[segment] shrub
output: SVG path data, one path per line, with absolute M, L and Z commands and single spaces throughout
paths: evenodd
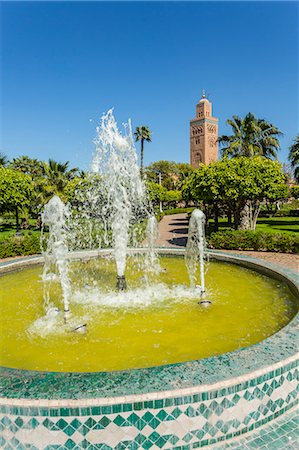
M 223 231 L 213 232 L 207 239 L 208 248 L 216 249 L 237 250 L 244 250 L 267 251 L 274 252 L 297 253 L 299 250 L 299 236 L 289 234 L 269 233 L 257 231 L 241 230 L 225 230 Z
M 0 258 L 3 258 L 23 255 L 23 256 L 41 253 L 39 236 L 33 235 L 29 235 L 25 236 L 19 236 L 21 237 L 13 236 L 7 238 L 7 239 L 0 242 Z
M 299 199 L 299 185 L 297 185 L 293 186 L 290 190 L 290 193 L 291 197 L 296 198 L 294 199 Z

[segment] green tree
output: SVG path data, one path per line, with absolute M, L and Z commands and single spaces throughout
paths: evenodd
M 166 203 L 169 206 L 175 205 L 178 201 L 182 200 L 182 192 L 177 190 L 168 190 L 163 186 L 159 184 L 152 181 L 147 181 L 146 185 L 149 197 L 153 205 L 154 206 L 158 206 L 160 202 Z
M 291 197 L 296 198 L 294 199 L 299 199 L 299 185 L 294 185 L 296 186 L 292 186 L 290 190 L 290 193 Z
M 142 127 L 136 127 L 136 131 L 134 133 L 135 138 L 136 142 L 139 141 L 141 142 L 140 165 L 140 169 L 141 177 L 143 177 L 144 156 L 144 141 L 151 142 L 151 132 L 148 127 L 144 126 L 140 126 Z
M 193 169 L 190 164 L 184 163 L 177 163 L 173 161 L 161 160 L 153 163 L 146 167 L 145 171 L 147 180 L 159 183 L 159 176 L 161 179 L 161 183 L 166 189 L 171 190 L 176 190 L 181 188 L 184 182 L 193 171 Z
M 163 202 L 165 198 L 167 193 L 167 189 L 161 185 L 152 181 L 147 181 L 146 184 L 147 190 L 150 200 L 154 206 L 158 206 L 159 202 Z
M 9 162 L 7 157 L 4 153 L 0 152 L 0 166 L 6 166 L 8 163 Z
M 227 135 L 223 135 L 218 138 L 218 141 L 222 147 L 223 145 L 222 152 L 223 157 L 229 157 L 244 156 L 251 157 L 260 155 L 269 158 L 277 158 L 277 152 L 280 148 L 279 138 L 282 134 L 280 130 L 272 124 L 263 119 L 256 118 L 254 114 L 248 113 L 243 120 L 238 116 L 234 115 L 232 119 L 228 119 L 226 123 L 231 126 L 233 134 L 229 136 Z
M 196 201 L 202 201 L 206 206 L 211 207 L 215 210 L 223 209 L 232 213 L 234 217 L 235 229 L 242 227 L 242 213 L 246 204 L 249 205 L 248 225 L 243 228 L 255 229 L 258 216 L 261 207 L 266 201 L 271 202 L 286 198 L 287 194 L 287 187 L 285 183 L 285 176 L 278 161 L 272 161 L 265 158 L 256 156 L 252 158 L 244 157 L 235 158 L 230 160 L 224 160 L 213 163 L 206 166 L 202 165 L 199 169 L 192 174 L 188 183 L 188 188 L 192 197 Z
M 16 227 L 17 233 L 19 230 L 19 210 L 30 206 L 31 201 L 33 194 L 34 188 L 34 184 L 29 176 L 18 171 L 8 168 L 0 167 L 0 211 L 3 212 L 10 211 L 14 211 L 16 216 Z
M 169 190 L 167 191 L 163 201 L 166 203 L 167 203 L 168 207 L 175 207 L 177 203 L 178 202 L 182 200 L 182 192 L 178 190 Z
M 288 157 L 293 169 L 294 169 L 294 175 L 297 182 L 299 182 L 299 133 L 295 138 L 293 143 L 289 149 L 289 153 Z
M 23 155 L 13 159 L 8 167 L 19 171 L 30 176 L 32 178 L 35 187 L 28 213 L 35 216 L 39 214 L 42 208 L 48 199 L 49 197 L 47 191 L 48 184 L 47 183 L 44 176 L 44 164 L 42 161 Z

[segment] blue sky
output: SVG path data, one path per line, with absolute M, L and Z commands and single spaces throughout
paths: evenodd
M 272 122 L 284 132 L 279 159 L 285 163 L 290 144 L 298 131 L 298 2 L 125 2 L 1 2 L 1 89 L 2 97 L 0 150 L 12 158 L 24 154 L 44 160 L 51 158 L 85 169 L 90 165 L 96 124 L 89 119 L 96 120 L 112 106 L 119 124 L 131 118 L 134 126 L 147 125 L 152 131 L 153 142 L 145 146 L 145 164 L 161 159 L 189 162 L 189 120 L 194 116 L 196 104 L 204 87 L 213 104 L 213 113 L 219 120 L 220 134 L 230 132 L 224 121 L 234 114 L 243 116 L 249 111 Z

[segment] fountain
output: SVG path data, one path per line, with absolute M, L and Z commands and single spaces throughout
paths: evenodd
M 157 249 L 155 244 L 158 234 L 157 222 L 147 201 L 145 185 L 140 178 L 130 121 L 121 135 L 111 109 L 102 119 L 95 140 L 96 149 L 87 186 L 77 192 L 78 205 L 72 209 L 55 196 L 45 207 L 42 223 L 49 228 L 48 243 L 42 257 L 31 257 L 2 264 L 0 282 L 2 314 L 0 318 L 3 347 L 0 357 L 2 364 L 0 409 L 1 445 L 8 447 L 44 448 L 49 445 L 61 448 L 85 448 L 96 445 L 102 448 L 142 448 L 204 447 L 254 431 L 296 407 L 296 328 L 298 324 L 298 290 L 296 274 L 253 259 L 209 251 L 209 265 L 205 263 L 204 214 L 197 209 L 191 214 L 187 249 L 167 248 Z M 64 307 L 63 319 L 58 309 L 62 298 Z M 88 319 L 88 333 L 81 336 L 84 327 Z M 144 249 L 138 246 L 138 241 L 147 243 Z
M 101 122 L 101 126 L 96 126 L 97 136 L 94 142 L 96 146 L 96 150 L 92 164 L 92 171 L 101 175 L 103 182 L 102 187 L 106 193 L 107 203 L 104 207 L 107 217 L 108 222 L 111 226 L 117 272 L 116 289 L 121 290 L 126 289 L 125 271 L 130 224 L 139 212 L 143 210 L 145 199 L 145 187 L 140 177 L 136 151 L 134 145 L 131 124 L 130 120 L 124 127 L 126 132 L 124 136 L 119 131 L 111 108 L 108 113 L 103 115 Z
M 201 284 L 199 288 L 202 295 L 205 291 L 204 264 L 205 239 L 204 234 L 205 220 L 205 216 L 203 212 L 197 209 L 192 212 L 189 224 L 187 245 L 186 246 L 185 258 L 189 276 L 190 280 L 191 286 L 195 287 L 196 283 L 196 273 L 198 269 L 198 257 L 199 259 L 199 266 L 200 270 Z
M 49 237 L 47 243 L 46 249 L 43 253 L 45 263 L 42 277 L 44 284 L 44 298 L 46 313 L 50 313 L 50 292 L 49 285 L 58 278 L 61 284 L 64 309 L 64 321 L 67 322 L 70 314 L 69 305 L 69 300 L 71 292 L 71 287 L 68 272 L 69 271 L 67 258 L 68 254 L 68 249 L 66 241 L 66 221 L 69 215 L 69 211 L 58 196 L 54 196 L 45 206 L 42 216 L 42 227 L 49 226 Z M 55 268 L 58 268 L 58 274 L 56 274 Z M 42 233 L 42 242 L 44 237 Z
M 53 282 L 59 282 L 61 286 L 64 310 L 64 323 L 67 324 L 70 317 L 70 305 L 71 287 L 69 275 L 68 247 L 67 244 L 67 228 L 66 224 L 70 217 L 70 212 L 68 207 L 66 207 L 58 196 L 54 196 L 45 206 L 42 216 L 42 226 L 41 243 L 44 259 L 44 266 L 42 278 L 44 285 L 44 305 L 47 316 L 52 317 L 59 314 L 59 308 L 51 306 L 50 297 L 50 287 Z M 86 322 L 72 327 L 72 331 L 82 334 L 86 332 Z M 49 229 L 48 239 L 45 245 L 44 240 L 45 236 L 44 231 L 46 225 Z M 43 251 L 43 245 L 47 247 Z

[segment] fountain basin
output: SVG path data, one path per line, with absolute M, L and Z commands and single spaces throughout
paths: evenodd
M 130 448 L 172 448 L 184 445 L 188 448 L 210 445 L 259 428 L 295 406 L 298 373 L 296 348 L 298 319 L 298 314 L 288 325 L 274 335 L 257 344 L 247 348 L 205 359 L 163 366 L 114 372 L 72 373 L 40 372 L 3 368 L 1 372 L 2 395 L 1 404 L 3 435 L 6 443 L 16 439 L 23 445 L 27 444 L 39 448 L 57 445 L 87 448 L 89 444 L 103 444 L 105 448 L 119 448 L 120 442 Z M 254 259 L 212 252 L 210 258 L 235 263 L 255 270 L 286 283 L 294 294 L 298 296 L 298 287 L 295 273 Z M 40 263 L 41 259 L 37 257 L 0 265 L 2 271 L 12 270 L 29 264 Z M 161 249 L 161 253 L 182 254 L 181 250 Z M 95 256 L 91 252 L 84 257 Z M 83 257 L 77 253 L 74 257 Z

